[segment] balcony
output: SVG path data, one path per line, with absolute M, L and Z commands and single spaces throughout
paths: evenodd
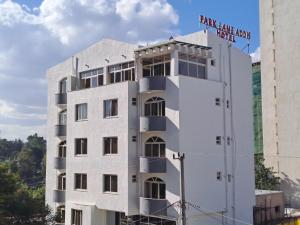
M 167 208 L 166 210 L 167 204 L 167 200 L 163 199 L 152 199 L 141 197 L 140 198 L 140 214 L 143 215 L 159 215 L 166 216 L 167 214 Z M 164 210 L 161 210 L 162 209 Z
M 63 105 L 67 104 L 67 93 L 59 93 L 55 95 L 55 101 L 57 105 Z
M 160 116 L 151 116 L 147 117 L 140 117 L 140 132 L 157 131 L 165 131 L 166 129 L 166 117 Z
M 162 76 L 155 76 L 153 77 L 149 77 L 143 78 L 139 80 L 139 93 L 149 92 L 156 91 L 161 91 L 165 90 L 166 86 L 166 77 Z
M 167 159 L 163 157 L 140 157 L 140 173 L 166 173 L 166 161 Z
M 66 158 L 60 157 L 55 157 L 54 160 L 54 168 L 60 170 L 66 169 Z
M 55 135 L 59 137 L 67 136 L 66 135 L 66 125 L 56 125 L 55 128 Z
M 53 193 L 53 201 L 59 203 L 65 202 L 65 190 L 54 190 Z

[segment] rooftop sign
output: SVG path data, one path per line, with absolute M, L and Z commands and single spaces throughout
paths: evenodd
M 221 23 L 214 19 L 201 15 L 199 17 L 199 22 L 209 27 L 215 28 L 217 30 L 217 34 L 218 36 L 231 42 L 236 42 L 235 38 L 238 37 L 250 40 L 251 38 L 251 32 L 237 28 L 233 27 L 233 26 Z

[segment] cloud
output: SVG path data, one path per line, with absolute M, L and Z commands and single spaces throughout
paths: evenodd
M 75 53 L 104 38 L 112 38 L 133 43 L 145 43 L 168 38 L 178 34 L 178 15 L 170 3 L 166 0 L 47 0 L 43 0 L 41 5 L 32 9 L 25 5 L 21 5 L 11 0 L 0 0 L 0 31 L 1 35 L 0 42 L 0 124 L 2 132 L 2 136 L 14 138 L 13 133 L 15 129 L 15 137 L 25 137 L 31 133 L 21 134 L 20 132 L 30 132 L 36 130 L 44 130 L 40 128 L 45 125 L 47 94 L 47 85 L 45 81 L 45 75 L 46 69 L 62 61 Z
M 258 62 L 262 61 L 261 60 L 260 47 L 259 47 L 255 50 L 256 51 L 250 54 L 250 55 L 252 59 L 252 61 L 253 63 Z

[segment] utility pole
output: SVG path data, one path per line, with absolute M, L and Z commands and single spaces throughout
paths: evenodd
M 185 192 L 184 175 L 184 160 L 185 156 L 183 152 L 182 156 L 178 151 L 177 156 L 177 158 L 174 153 L 173 155 L 173 159 L 178 159 L 180 162 L 180 198 L 181 216 L 181 225 L 186 225 L 186 213 L 185 196 Z

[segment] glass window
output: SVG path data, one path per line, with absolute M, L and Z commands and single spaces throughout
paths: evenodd
M 145 181 L 144 186 L 144 195 L 146 198 L 159 199 L 165 199 L 166 187 L 165 183 L 161 179 L 156 177 L 152 177 Z
M 75 155 L 86 155 L 87 153 L 87 138 L 79 138 L 75 139 Z
M 72 209 L 71 212 L 71 224 L 74 225 L 82 225 L 82 210 L 78 210 Z
M 66 188 L 66 173 L 61 173 L 63 174 L 58 175 L 58 184 L 57 182 L 58 186 L 58 190 L 65 190 Z
M 81 87 L 82 88 L 86 88 L 95 87 L 103 85 L 103 75 L 104 71 L 103 68 L 99 68 L 97 69 L 90 70 L 88 71 L 84 71 L 80 73 Z
M 159 97 L 153 97 L 145 102 L 145 109 L 144 107 L 145 112 L 145 116 L 165 116 L 165 100 Z
M 104 154 L 117 154 L 118 150 L 118 138 L 116 137 L 105 137 L 104 140 Z
M 118 192 L 118 182 L 117 175 L 104 175 L 104 192 Z
M 167 55 L 163 55 L 152 58 L 149 58 L 143 59 L 142 63 L 143 67 L 143 77 L 156 76 L 166 76 L 170 75 L 170 61 L 171 59 L 170 54 L 165 54 Z
M 67 110 L 64 110 L 60 112 L 59 115 L 59 122 L 58 120 L 59 124 L 60 125 L 66 125 L 67 123 Z
M 82 103 L 84 104 L 78 104 L 75 106 L 76 110 L 76 121 L 84 120 L 88 118 L 87 113 L 87 103 Z
M 104 118 L 115 116 L 119 115 L 118 114 L 118 100 L 116 99 L 113 99 L 109 100 L 104 100 Z
M 188 73 L 188 63 L 187 62 L 179 61 L 179 71 L 178 71 L 180 75 L 186 75 L 187 77 Z
M 194 54 L 195 55 L 187 55 L 183 53 L 179 53 L 179 60 L 178 71 L 180 75 L 182 75 L 200 78 L 201 79 L 206 79 L 206 64 L 207 60 L 206 59 Z
M 165 144 L 164 140 L 160 138 L 155 136 L 148 139 L 145 144 L 145 157 L 165 157 Z
M 58 149 L 58 157 L 65 158 L 66 156 L 66 150 L 67 144 L 66 146 L 66 141 L 63 141 L 59 144 Z
M 77 173 L 75 175 L 75 189 L 85 189 L 83 190 L 87 189 L 87 174 Z
M 55 218 L 55 222 L 60 223 L 65 223 L 65 205 L 60 205 L 62 206 L 57 207 L 57 216 Z
M 127 62 L 122 64 L 113 65 L 108 67 L 108 71 L 110 72 L 110 77 L 109 81 L 110 83 L 114 83 L 126 81 L 133 81 L 135 80 L 134 71 L 134 63 L 132 60 L 131 62 Z
M 66 93 L 67 91 L 67 78 L 65 78 L 60 81 L 59 89 L 59 93 Z

